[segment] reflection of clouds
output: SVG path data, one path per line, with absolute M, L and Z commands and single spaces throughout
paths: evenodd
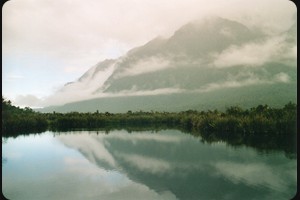
M 91 178 L 98 184 L 103 186 L 100 195 L 105 199 L 176 199 L 172 193 L 157 193 L 161 187 L 166 191 L 171 190 L 179 199 L 188 190 L 175 181 L 181 180 L 191 184 L 203 185 L 202 187 L 210 186 L 218 182 L 225 184 L 225 187 L 243 188 L 247 192 L 256 192 L 261 195 L 272 193 L 286 197 L 293 192 L 296 181 L 296 163 L 279 154 L 273 155 L 266 157 L 257 153 L 254 149 L 245 147 L 236 149 L 230 148 L 224 143 L 215 143 L 211 145 L 202 144 L 193 137 L 179 133 L 175 131 L 155 133 L 147 132 L 129 134 L 124 131 L 116 131 L 107 135 L 103 134 L 98 135 L 81 133 L 77 134 L 59 135 L 59 139 L 69 147 L 79 150 L 90 162 L 94 163 L 93 167 L 86 167 L 84 162 L 71 158 L 66 158 L 65 162 L 68 166 L 70 172 Z M 232 190 L 225 193 L 223 197 L 230 199 L 236 198 L 241 192 L 236 193 Z M 198 191 L 198 186 L 193 186 L 192 191 L 194 192 Z M 182 191 L 178 191 L 173 188 L 181 186 Z M 199 192 L 199 195 L 205 195 L 207 192 Z M 146 193 L 145 198 L 142 193 Z M 99 170 L 95 169 L 99 166 Z
M 159 159 L 149 157 L 135 154 L 130 154 L 118 153 L 118 155 L 117 156 L 123 159 L 131 165 L 142 171 L 152 173 L 162 173 L 171 169 L 171 165 L 169 162 Z
M 13 165 L 21 167 L 17 167 L 4 168 L 8 172 L 3 175 L 2 193 L 9 199 L 41 199 L 48 200 L 52 199 L 65 200 L 98 199 L 108 200 L 112 199 L 117 200 L 131 200 L 135 199 L 156 200 L 176 200 L 176 196 L 169 191 L 158 193 L 144 185 L 129 180 L 126 176 L 115 170 L 106 170 L 90 163 L 99 159 L 104 159 L 108 162 L 112 162 L 112 157 L 106 149 L 103 141 L 106 135 L 97 136 L 92 134 L 81 134 L 56 135 L 56 137 L 68 147 L 78 149 L 82 154 L 74 151 L 70 151 L 54 142 L 50 142 L 48 135 L 41 135 L 37 142 L 32 142 L 29 150 L 20 140 L 19 143 L 22 148 L 13 149 L 14 144 L 8 142 L 5 147 L 7 155 L 20 155 L 22 151 L 27 155 L 27 151 L 40 152 L 44 152 L 46 148 L 48 153 L 38 154 L 47 160 L 51 159 L 51 167 L 47 168 L 38 168 L 34 169 L 34 174 L 30 173 L 31 168 L 23 167 L 36 162 L 37 157 L 29 157 L 26 160 L 16 159 Z M 52 159 L 57 155 L 52 153 L 56 151 L 58 147 L 64 149 L 59 155 L 59 159 Z M 38 145 L 42 138 L 48 140 L 48 145 Z M 88 156 L 85 160 L 81 155 Z
M 55 180 L 65 184 L 68 183 L 77 183 L 69 186 L 62 185 L 60 186 L 75 192 L 72 194 L 67 194 L 66 198 L 63 199 L 79 199 L 83 197 L 86 199 L 122 200 L 142 199 L 149 200 L 153 199 L 154 200 L 164 199 L 167 200 L 174 200 L 177 198 L 170 192 L 166 192 L 159 194 L 154 191 L 143 185 L 132 181 L 122 174 L 116 171 L 109 171 L 99 168 L 94 165 L 90 165 L 90 163 L 85 160 L 78 158 L 74 158 L 68 157 L 64 159 L 65 163 L 65 170 L 59 177 L 60 180 Z M 74 187 L 79 189 L 77 190 L 73 190 Z M 80 194 L 75 191 L 80 191 Z
M 106 163 L 108 166 L 113 167 L 115 166 L 115 161 L 111 154 L 109 153 L 103 144 L 102 140 L 100 138 L 100 140 L 95 136 L 83 134 L 79 134 L 81 135 L 60 135 L 59 138 L 66 146 L 73 148 L 75 147 L 85 155 L 90 162 L 96 163 L 96 159 L 99 159 Z
M 8 159 L 18 159 L 22 157 L 22 153 L 17 151 L 9 151 L 5 153 L 5 157 Z
M 34 176 L 30 181 L 22 179 L 22 177 L 16 177 L 12 179 L 4 176 L 5 183 L 2 188 L 2 191 L 5 196 L 10 199 L 39 199 L 50 200 L 54 199 L 69 200 L 95 199 L 110 200 L 131 200 L 135 199 L 156 200 L 175 200 L 176 198 L 171 192 L 157 193 L 154 191 L 143 185 L 133 182 L 120 173 L 113 171 L 105 171 L 87 162 L 81 161 L 74 158 L 66 158 L 64 167 L 46 177 Z M 17 187 L 18 192 L 15 191 Z
M 64 163 L 65 169 L 69 172 L 78 173 L 86 175 L 94 175 L 105 174 L 106 171 L 93 165 L 90 165 L 89 161 L 88 161 L 85 159 L 80 158 L 76 157 L 70 157 L 70 156 L 64 158 Z
M 285 179 L 293 180 L 296 176 L 295 171 L 292 173 L 284 171 L 278 171 L 274 170 L 272 166 L 267 165 L 263 163 L 241 163 L 225 161 L 221 161 L 214 164 L 215 168 L 217 169 L 217 173 L 221 174 L 236 184 L 240 182 L 244 182 L 245 183 L 253 186 L 266 187 L 280 191 L 284 191 L 288 190 Z
M 97 166 L 93 165 L 91 165 L 89 161 L 85 159 L 82 159 L 82 157 L 72 157 L 68 156 L 64 158 L 64 170 L 65 174 L 70 174 L 67 176 L 73 177 L 79 181 L 85 181 L 92 182 L 96 184 L 101 184 L 102 191 L 100 192 L 110 191 L 115 188 L 122 187 L 128 184 L 128 180 L 123 175 L 116 171 L 108 171 Z M 71 176 L 69 175 L 72 174 Z
M 173 146 L 169 150 L 177 152 L 179 147 L 181 147 L 180 143 L 185 142 L 191 138 L 189 136 L 183 135 L 178 131 L 172 131 L 172 134 L 160 134 L 148 132 L 129 134 L 123 131 L 116 131 L 107 135 L 103 134 L 96 135 L 90 134 L 76 134 L 60 135 L 58 136 L 59 140 L 69 147 L 78 149 L 89 161 L 106 170 L 113 170 L 126 171 L 127 165 L 139 171 L 157 175 L 160 174 L 172 174 L 176 171 L 176 176 L 184 177 L 193 170 L 204 170 L 205 168 L 200 164 L 198 160 L 192 160 L 189 158 L 181 158 L 177 161 L 173 154 L 169 159 L 164 158 L 160 158 L 160 155 L 155 155 L 147 156 L 138 150 L 141 144 L 152 144 L 149 146 L 158 145 L 156 148 L 160 148 L 159 145 L 169 145 Z M 83 162 L 69 158 L 65 158 L 65 163 L 74 163 L 77 167 L 79 163 L 75 162 Z M 135 150 L 131 149 L 129 152 L 124 146 L 120 146 L 121 143 L 129 147 L 134 147 Z M 74 166 L 69 168 L 74 170 Z M 114 148 L 118 147 L 118 149 Z
M 178 143 L 184 138 L 174 131 L 173 135 L 150 133 L 129 134 L 124 132 L 119 132 L 117 131 L 108 135 L 101 134 L 96 136 L 91 134 L 76 134 L 60 135 L 58 136 L 59 140 L 69 147 L 78 149 L 89 161 L 110 170 L 119 168 L 121 167 L 118 162 L 119 159 L 122 159 L 133 167 L 137 168 L 138 170 L 145 171 L 152 173 L 162 173 L 167 171 L 171 169 L 171 165 L 174 164 L 169 161 L 143 156 L 145 155 L 133 154 L 134 153 L 126 154 L 121 152 L 117 152 L 113 153 L 107 150 L 111 148 L 111 139 L 119 141 L 125 141 L 129 145 L 134 145 L 140 142 L 147 142 L 152 141 L 158 143 Z M 77 162 L 83 162 L 75 159 L 67 158 L 65 160 L 66 163 L 73 163 L 77 165 L 81 163 L 75 163 Z M 181 168 L 188 168 L 186 165 Z
M 249 184 L 254 185 L 263 185 L 267 183 L 275 183 L 275 185 L 278 181 L 278 178 L 273 176 L 272 175 L 269 169 L 266 165 L 260 164 L 247 164 L 247 165 L 239 163 L 227 162 L 219 162 L 215 164 L 215 165 L 218 171 L 223 175 L 229 178 L 234 182 L 237 183 L 240 181 L 245 181 Z
M 143 134 L 132 134 L 128 135 L 127 133 L 121 132 L 115 132 L 117 133 L 112 133 L 108 135 L 104 135 L 80 134 L 60 135 L 58 136 L 59 140 L 69 147 L 74 148 L 74 147 L 84 154 L 90 162 L 96 163 L 100 160 L 108 164 L 109 168 L 116 168 L 116 163 L 115 156 L 110 153 L 107 148 L 110 147 L 110 139 L 115 139 L 119 140 L 128 141 L 132 144 L 135 144 L 141 141 L 146 141 L 144 142 L 151 141 L 171 143 L 179 143 L 182 138 L 176 134 L 172 135 L 165 135 L 149 133 Z M 137 157 L 126 157 L 132 161 L 136 161 Z
M 153 141 L 162 142 L 177 143 L 179 142 L 184 138 L 179 135 L 174 133 L 174 135 L 163 135 L 155 133 L 144 133 L 142 134 L 130 134 L 132 135 L 124 134 L 111 134 L 106 137 L 109 138 L 114 138 L 122 140 L 133 141 L 143 141 L 141 140 L 147 141 L 151 140 Z M 174 132 L 176 132 L 175 130 Z
M 129 185 L 128 185 L 119 190 L 118 190 L 113 193 L 108 193 L 101 195 L 101 199 L 110 200 L 133 200 L 137 199 L 150 200 L 175 200 L 177 199 L 175 195 L 169 191 L 164 192 L 160 193 L 157 193 L 152 190 L 150 190 L 145 186 L 138 184 L 134 183 Z

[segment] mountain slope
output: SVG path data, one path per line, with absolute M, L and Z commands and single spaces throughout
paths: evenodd
M 199 21 L 195 21 L 185 25 L 178 30 L 169 38 L 158 37 L 139 47 L 130 50 L 126 55 L 114 60 L 106 60 L 95 65 L 76 81 L 66 85 L 51 98 L 56 99 L 61 99 L 61 103 L 69 103 L 64 106 L 47 108 L 43 111 L 90 111 L 97 110 L 101 111 L 122 112 L 129 110 L 159 110 L 178 111 L 184 109 L 199 109 L 199 104 L 206 108 L 217 108 L 232 104 L 238 104 L 242 106 L 254 106 L 260 103 L 277 105 L 291 101 L 296 101 L 296 74 L 297 70 L 296 59 L 296 22 L 288 31 L 275 35 L 269 36 L 257 30 L 251 30 L 242 24 L 237 22 L 217 17 L 213 17 Z M 71 103 L 68 98 L 76 102 Z

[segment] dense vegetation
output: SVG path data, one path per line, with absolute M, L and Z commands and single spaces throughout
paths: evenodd
M 55 131 L 74 129 L 93 129 L 100 128 L 108 131 L 112 129 L 122 129 L 132 130 L 145 128 L 150 129 L 174 128 L 200 136 L 206 142 L 225 141 L 232 145 L 240 145 L 244 144 L 262 149 L 283 149 L 287 152 L 296 152 L 297 112 L 297 105 L 290 102 L 282 108 L 271 108 L 266 105 L 258 105 L 257 107 L 249 109 L 243 109 L 239 107 L 228 107 L 224 113 L 217 110 L 211 111 L 198 111 L 190 110 L 178 113 L 168 112 L 131 112 L 115 114 L 109 113 L 100 113 L 97 111 L 93 113 L 86 113 L 72 112 L 63 114 L 54 112 L 52 113 L 38 113 L 29 108 L 22 109 L 14 106 L 10 102 L 2 98 L 2 130 L 3 136 L 15 136 L 22 134 L 33 132 L 42 132 L 48 129 Z
M 5 136 L 9 134 L 15 134 L 35 132 L 42 132 L 47 129 L 48 125 L 48 122 L 43 114 L 35 112 L 31 109 L 28 107 L 22 109 L 18 107 L 12 105 L 10 100 L 6 100 L 2 97 L 2 135 Z

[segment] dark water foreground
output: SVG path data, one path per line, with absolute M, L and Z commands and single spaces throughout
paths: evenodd
M 290 199 L 296 194 L 297 176 L 297 163 L 296 156 L 281 149 L 272 149 L 255 148 L 240 144 L 237 139 L 227 142 L 210 137 L 207 138 L 184 133 L 178 130 L 168 130 L 146 131 L 141 128 L 133 130 L 128 128 L 129 132 L 125 130 L 114 130 L 53 132 L 49 131 L 39 134 L 20 135 L 13 137 L 2 137 L 2 192 L 7 199 L 16 200 L 50 199 L 55 200 L 97 199 L 110 200 L 161 199 L 165 200 L 222 199 Z

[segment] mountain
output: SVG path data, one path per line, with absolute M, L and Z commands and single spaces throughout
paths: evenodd
M 244 107 L 255 106 L 259 104 L 268 104 L 274 106 L 281 106 L 289 101 L 296 101 L 297 64 L 296 59 L 297 44 L 296 31 L 296 23 L 289 29 L 284 32 L 267 36 L 262 30 L 252 30 L 239 22 L 217 17 L 213 17 L 191 22 L 178 29 L 170 38 L 157 37 L 142 46 L 134 48 L 118 59 L 105 60 L 92 67 L 76 81 L 67 84 L 49 99 L 65 104 L 41 109 L 45 112 L 58 111 L 62 112 L 77 111 L 92 112 L 97 110 L 105 112 L 121 112 L 141 110 L 177 111 L 189 109 L 223 109 L 227 106 L 238 105 Z

